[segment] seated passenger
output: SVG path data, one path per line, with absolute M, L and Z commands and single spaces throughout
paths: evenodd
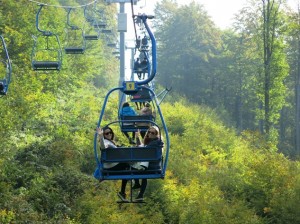
M 97 133 L 99 138 L 100 146 L 100 150 L 102 150 L 106 148 L 116 148 L 117 146 L 115 142 L 114 141 L 114 135 L 115 137 L 113 130 L 109 127 L 107 126 L 102 129 L 101 128 L 97 128 Z M 103 167 L 104 169 L 113 170 L 125 170 L 129 169 L 129 164 L 125 163 L 103 163 Z M 97 172 L 99 173 L 98 167 L 94 174 L 95 178 L 97 176 Z M 128 182 L 126 180 L 122 180 L 122 186 L 127 184 L 124 182 Z M 104 180 L 98 180 L 101 182 Z
M 144 107 L 140 110 L 140 115 L 148 115 L 150 117 L 152 114 L 152 118 L 155 117 L 155 111 L 152 111 L 152 109 L 150 103 L 146 102 Z M 147 122 L 143 123 L 138 123 L 137 125 L 140 127 L 150 127 L 151 125 L 151 123 Z M 146 131 L 141 131 L 140 134 L 141 132 L 141 136 L 143 139 L 146 133 Z
M 99 138 L 100 146 L 100 150 L 102 150 L 106 148 L 116 148 L 117 146 L 114 140 L 115 135 L 114 134 L 113 130 L 109 127 L 107 126 L 102 129 L 101 128 L 97 128 L 97 133 Z M 103 166 L 104 169 L 117 170 L 123 170 L 128 168 L 130 166 L 126 163 L 104 163 Z
M 160 147 L 162 148 L 164 144 L 162 140 L 160 135 L 159 130 L 156 126 L 151 126 L 147 131 L 142 143 L 140 141 L 139 136 L 139 132 L 136 132 L 137 144 L 142 147 Z M 147 185 L 147 179 L 142 179 L 141 185 L 140 187 L 140 191 L 137 196 L 135 200 L 135 202 L 141 202 L 144 200 L 143 198 Z M 149 162 L 138 162 L 132 165 L 132 169 L 145 170 L 148 168 Z M 125 192 L 126 188 L 127 180 L 122 180 L 122 183 L 121 190 L 118 194 L 118 195 L 123 201 L 126 200 L 126 196 Z M 138 184 L 138 180 L 135 180 L 135 184 Z
M 128 102 L 124 102 L 122 106 L 122 108 L 120 114 L 122 116 L 134 116 L 139 115 L 135 112 L 134 108 L 131 107 Z M 131 139 L 128 133 L 128 132 L 125 131 L 123 132 L 128 139 L 130 144 L 135 144 L 134 140 L 135 134 L 135 132 L 132 132 L 132 137 Z M 128 125 L 132 125 L 134 124 L 130 123 L 123 122 L 124 127 L 125 126 Z

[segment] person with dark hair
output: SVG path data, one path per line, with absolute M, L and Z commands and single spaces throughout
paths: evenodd
M 134 116 L 139 115 L 135 112 L 134 108 L 131 107 L 128 102 L 124 102 L 122 106 L 122 108 L 120 114 L 122 116 Z M 135 144 L 134 139 L 135 136 L 135 132 L 132 132 L 132 137 L 131 139 L 128 133 L 128 132 L 125 131 L 123 132 L 128 139 L 130 144 Z M 131 123 L 128 123 L 124 122 L 123 124 L 124 126 L 129 125 L 131 125 Z
M 101 128 L 97 128 L 97 133 L 99 138 L 100 146 L 100 150 L 107 148 L 116 148 L 117 146 L 114 140 L 115 135 L 114 134 L 113 130 L 109 127 L 107 126 L 102 129 Z M 127 163 L 103 163 L 103 167 L 104 169 L 115 170 L 124 170 L 129 169 L 129 164 Z M 122 186 L 126 186 L 126 184 L 127 180 L 122 180 Z M 126 194 L 122 195 L 124 201 L 126 201 Z M 101 179 L 100 182 L 102 182 Z
M 103 129 L 99 128 L 97 128 L 97 133 L 99 138 L 100 146 L 100 150 L 107 148 L 114 148 L 118 147 L 115 142 L 114 140 L 115 136 L 113 131 L 109 126 L 105 126 Z M 129 165 L 126 163 L 104 163 L 103 166 L 104 169 L 117 170 L 123 170 L 129 168 Z
M 155 126 L 151 126 L 147 131 L 142 143 L 141 143 L 139 138 L 141 133 L 137 132 L 136 133 L 137 144 L 142 147 L 159 147 L 163 148 L 164 143 L 161 139 L 160 133 L 158 127 Z M 144 193 L 145 193 L 147 185 L 147 179 L 142 179 L 140 189 L 138 195 L 134 201 L 137 202 L 143 202 Z M 132 168 L 140 170 L 144 170 L 148 168 L 149 162 L 139 162 L 132 165 Z M 123 201 L 122 195 L 126 195 L 125 192 L 126 188 L 127 180 L 122 180 L 122 183 L 121 190 L 118 194 L 118 195 Z

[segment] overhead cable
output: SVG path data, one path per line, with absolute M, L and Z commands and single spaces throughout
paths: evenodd
M 135 18 L 133 4 L 133 0 L 131 0 L 131 7 L 132 15 L 134 30 L 135 34 L 135 38 L 137 41 L 137 34 L 135 20 L 134 16 Z
M 33 0 L 29 0 L 27 1 L 31 2 L 41 5 L 54 7 L 61 8 L 79 8 L 84 7 L 95 3 L 99 0 L 95 0 L 86 4 L 81 5 L 77 6 L 72 6 L 68 5 L 70 6 L 55 5 L 45 3 Z

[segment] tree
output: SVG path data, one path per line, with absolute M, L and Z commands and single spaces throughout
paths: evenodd
M 215 102 L 215 94 L 218 90 L 216 88 L 216 83 L 218 79 L 215 72 L 216 68 L 216 62 L 213 58 L 219 53 L 221 46 L 221 42 L 220 33 L 211 20 L 202 6 L 193 2 L 188 5 L 179 7 L 171 1 L 166 0 L 157 6 L 156 11 L 158 15 L 156 25 L 159 46 L 158 67 L 161 74 L 158 79 L 161 84 L 169 84 L 182 94 L 190 98 L 195 102 L 211 103 Z
M 251 49 L 254 53 L 251 61 L 253 62 L 254 70 L 255 71 L 251 76 L 248 88 L 250 87 L 254 89 L 253 96 L 256 102 L 256 108 L 251 109 L 256 111 L 256 120 L 260 131 L 266 135 L 266 139 L 269 139 L 270 147 L 275 148 L 278 141 L 278 133 L 277 126 L 279 122 L 280 112 L 285 104 L 286 88 L 284 81 L 288 74 L 288 66 L 286 56 L 284 51 L 286 47 L 284 40 L 285 36 L 285 26 L 283 14 L 280 9 L 281 1 L 267 1 L 263 0 L 262 2 L 253 1 L 249 1 L 249 6 L 242 10 L 240 15 L 237 17 L 240 21 L 236 23 L 237 31 L 240 31 L 240 35 L 245 34 L 251 39 L 247 42 L 252 42 Z
M 264 100 L 263 104 L 264 106 L 264 130 L 270 141 L 274 141 L 276 136 L 271 136 L 274 134 L 276 135 L 274 126 L 278 123 L 280 115 L 279 111 L 283 108 L 286 95 L 286 88 L 283 82 L 288 74 L 288 67 L 284 50 L 285 48 L 284 41 L 283 17 L 280 8 L 282 1 L 268 0 L 262 0 L 262 13 L 263 21 L 262 25 L 263 47 L 263 59 L 264 65 L 263 69 L 264 79 L 264 94 L 263 92 Z M 272 129 L 274 133 L 271 133 Z

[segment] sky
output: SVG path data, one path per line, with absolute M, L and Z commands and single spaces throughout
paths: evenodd
M 196 0 L 196 2 L 197 2 L 204 6 L 205 9 L 211 17 L 212 19 L 218 27 L 222 28 L 226 28 L 230 26 L 234 15 L 236 13 L 241 9 L 246 2 L 246 0 Z M 138 2 L 138 6 L 140 6 L 140 10 L 142 11 L 149 12 L 153 9 L 155 4 L 161 0 L 141 0 Z M 176 1 L 180 4 L 187 4 L 192 1 L 190 0 L 178 0 Z
M 241 8 L 246 4 L 247 0 L 194 0 L 198 3 L 204 6 L 205 9 L 211 17 L 214 22 L 219 28 L 224 29 L 230 27 L 233 21 L 234 15 L 238 13 Z M 154 5 L 161 0 L 140 0 L 138 3 L 138 7 L 139 6 L 141 11 L 149 12 L 153 11 Z M 299 0 L 287 0 L 288 4 L 294 8 Z M 178 0 L 176 1 L 180 4 L 188 4 L 193 0 Z

